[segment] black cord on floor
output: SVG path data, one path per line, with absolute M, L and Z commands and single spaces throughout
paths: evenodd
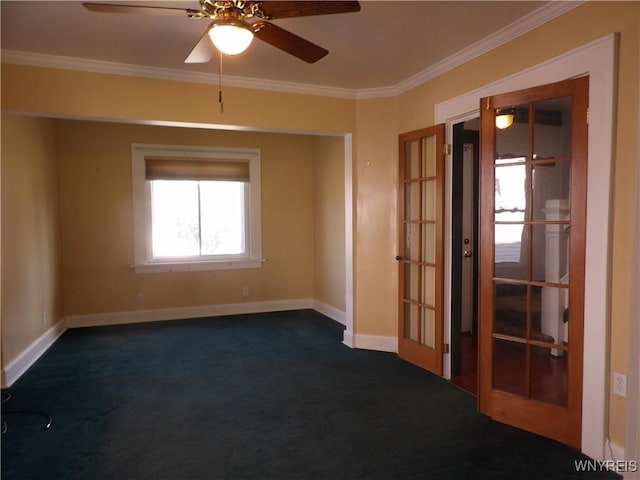
M 46 421 L 45 429 L 49 429 L 52 424 L 52 420 L 50 416 L 44 411 L 36 410 L 20 409 L 22 410 L 6 411 L 2 411 L 2 417 L 12 414 L 29 415 L 35 415 L 43 417 Z M 3 405 L 12 398 L 11 393 L 2 391 L 2 397 L 1 404 Z M 4 434 L 7 432 L 8 428 L 6 420 L 5 421 L 3 417 L 2 424 L 0 434 Z

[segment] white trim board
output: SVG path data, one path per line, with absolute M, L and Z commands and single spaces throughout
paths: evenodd
M 256 313 L 262 313 L 293 310 L 311 309 L 343 325 L 346 325 L 346 313 L 321 301 L 313 299 L 295 299 L 291 300 L 284 300 L 213 305 L 132 311 L 70 316 L 65 318 L 66 328 L 73 328 L 140 323 L 158 321 L 168 321 L 193 318 L 199 318 Z
M 65 318 L 67 328 L 76 328 L 124 324 L 129 324 L 159 321 L 167 321 L 194 318 L 212 317 L 228 315 L 235 315 L 305 309 L 313 309 L 313 299 L 294 299 L 292 300 L 282 300 L 213 305 L 144 310 L 69 316 Z
M 66 326 L 64 321 L 60 321 L 51 327 L 33 342 L 25 349 L 1 371 L 1 380 L 2 388 L 9 387 L 23 375 L 55 342 L 66 330 Z
M 582 437 L 582 452 L 595 459 L 603 460 L 607 427 L 608 389 L 607 377 L 609 328 L 610 217 L 615 85 L 617 35 L 611 34 L 552 59 L 435 106 L 435 123 L 446 123 L 448 142 L 452 137 L 453 125 L 470 116 L 478 116 L 480 97 L 537 86 L 585 75 L 590 76 L 589 99 L 590 117 L 588 147 L 588 175 L 585 292 Z M 451 277 L 451 200 L 450 195 L 445 204 L 445 230 L 449 240 L 445 240 L 445 341 L 450 343 L 451 303 L 450 281 Z M 448 158 L 445 173 L 445 190 L 451 191 L 451 166 Z M 445 356 L 445 377 L 450 376 L 450 356 Z
M 345 254 L 345 331 L 344 335 L 352 335 L 354 328 L 354 275 L 355 263 L 354 259 L 353 218 L 353 208 L 354 202 L 353 193 L 353 189 L 355 181 L 353 175 L 353 138 L 352 134 L 345 134 L 344 137 L 344 188 Z M 346 345 L 353 346 L 348 343 L 343 340 Z
M 353 99 L 362 99 L 379 98 L 399 95 L 425 82 L 465 63 L 522 35 L 584 3 L 580 1 L 549 2 L 519 19 L 475 43 L 401 81 L 395 85 L 362 89 L 325 86 L 245 77 L 223 76 L 223 81 L 226 86 L 309 95 Z M 11 50 L 1 50 L 2 63 L 100 73 L 208 84 L 216 84 L 218 80 L 217 74 L 213 74 L 155 67 L 150 67 L 80 58 Z
M 398 338 L 394 336 L 385 336 L 361 334 L 355 334 L 345 331 L 343 343 L 349 347 L 352 348 L 384 352 L 397 353 L 398 351 Z
M 323 302 L 318 300 L 313 300 L 313 304 L 312 308 L 316 311 L 341 324 L 346 326 L 346 312 L 345 312 Z
M 615 471 L 620 474 L 624 480 L 634 480 L 640 478 L 638 475 L 638 460 L 637 460 L 631 456 L 627 459 L 627 454 L 624 447 L 616 444 L 607 439 L 605 447 L 605 456 L 604 461 L 609 463 L 605 466 L 610 470 Z M 631 461 L 635 461 L 635 471 L 631 471 Z

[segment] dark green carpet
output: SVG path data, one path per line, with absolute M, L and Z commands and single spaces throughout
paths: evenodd
M 69 330 L 10 390 L 12 398 L 2 405 L 4 411 L 39 408 L 49 412 L 54 423 L 45 431 L 43 419 L 32 415 L 4 415 L 8 431 L 2 435 L 2 480 L 109 479 L 171 480 L 246 479 L 525 479 L 619 478 L 608 472 L 577 473 L 573 461 L 586 458 L 561 444 L 493 422 L 476 412 L 475 398 L 445 381 L 385 353 L 352 350 L 341 344 L 343 327 L 315 312 L 301 311 Z

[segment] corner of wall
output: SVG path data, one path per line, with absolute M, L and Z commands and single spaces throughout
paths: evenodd
M 10 387 L 16 381 L 44 354 L 67 329 L 65 321 L 63 319 L 51 327 L 33 342 L 12 361 L 2 368 L 1 376 L 2 388 Z

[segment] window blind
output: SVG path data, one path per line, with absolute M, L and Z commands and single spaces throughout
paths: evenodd
M 245 161 L 215 160 L 195 158 L 191 159 L 164 157 L 145 157 L 145 176 L 146 180 L 210 180 L 225 181 L 250 182 L 249 167 L 249 162 Z

